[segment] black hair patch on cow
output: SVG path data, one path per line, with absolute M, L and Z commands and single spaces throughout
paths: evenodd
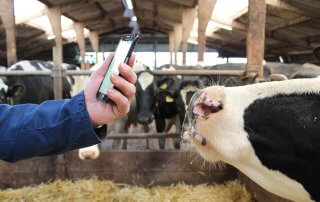
M 244 118 L 246 131 L 249 135 L 249 139 L 254 149 L 257 156 L 261 161 L 263 165 L 270 169 L 279 171 L 291 178 L 302 184 L 305 189 L 309 192 L 313 200 L 320 201 L 320 177 L 319 173 L 320 167 L 320 94 L 292 94 L 290 95 L 279 95 L 267 98 L 257 100 L 248 107 L 245 111 Z
M 38 61 L 32 60 L 34 61 L 29 61 L 30 65 L 36 68 L 36 70 L 42 70 L 42 69 L 39 64 L 41 63 Z
M 20 65 L 16 65 L 13 70 L 23 70 L 22 66 Z

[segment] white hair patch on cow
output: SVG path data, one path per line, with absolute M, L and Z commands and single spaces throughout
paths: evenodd
M 187 86 L 181 89 L 180 92 L 181 96 L 185 106 L 186 111 L 188 106 L 187 103 L 187 93 L 190 92 L 195 92 L 199 89 L 196 86 L 192 85 L 187 85 Z
M 3 89 L 5 90 L 6 93 L 8 89 L 8 86 L 4 83 L 2 79 L 0 77 L 0 90 Z
M 154 81 L 154 77 L 151 73 L 147 72 L 144 72 L 140 74 L 138 80 L 139 84 L 140 84 L 142 89 L 143 89 L 144 92 L 148 86 Z
M 31 61 L 24 60 L 14 64 L 8 68 L 8 71 L 17 70 L 19 70 L 18 66 L 19 67 L 23 69 L 21 70 L 28 71 L 38 71 L 36 67 L 29 62 Z M 41 69 L 41 70 L 46 71 L 51 71 L 45 67 L 39 62 L 37 62 L 37 63 Z M 37 61 L 32 61 L 35 62 Z

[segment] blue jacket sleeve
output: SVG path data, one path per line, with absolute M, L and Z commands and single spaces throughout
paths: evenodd
M 82 92 L 70 99 L 46 101 L 39 105 L 33 104 L 25 104 L 12 106 L 8 105 L 0 105 L 0 159 L 5 161 L 12 162 L 36 156 L 59 154 L 63 153 L 67 151 L 96 144 L 101 143 L 100 138 L 104 138 L 105 134 L 98 136 L 95 131 L 90 121 L 84 100 L 84 93 Z

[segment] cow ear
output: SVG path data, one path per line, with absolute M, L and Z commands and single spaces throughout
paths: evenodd
M 14 97 L 18 96 L 19 95 L 23 92 L 24 88 L 24 86 L 20 84 L 15 84 L 11 86 L 10 86 L 7 92 L 7 96 Z

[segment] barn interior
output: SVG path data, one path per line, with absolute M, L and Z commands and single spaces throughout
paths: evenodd
M 124 34 L 139 33 L 141 38 L 136 49 L 137 60 L 154 70 L 164 64 L 177 65 L 183 68 L 199 65 L 208 66 L 232 61 L 245 63 L 245 74 L 249 75 L 256 74 L 262 77 L 264 61 L 273 62 L 302 64 L 307 63 L 320 64 L 313 54 L 313 49 L 320 45 L 320 2 L 315 0 L 162 0 L 3 0 L 0 3 L 0 65 L 8 67 L 22 60 L 34 60 L 55 61 L 55 64 L 67 63 L 79 65 L 82 70 L 88 69 L 94 64 L 103 61 L 108 54 L 116 49 L 120 36 Z M 162 184 L 168 184 L 182 181 L 192 184 L 206 183 L 210 180 L 218 183 L 237 178 L 258 201 L 287 201 L 264 190 L 231 167 L 214 172 L 208 167 L 197 168 L 202 162 L 198 161 L 191 165 L 190 155 L 174 151 L 151 152 L 131 151 L 127 152 L 111 152 L 100 158 L 100 164 L 96 162 L 83 163 L 78 160 L 75 153 L 65 154 L 63 162 L 71 162 L 68 164 L 64 163 L 62 168 L 55 157 L 37 158 L 32 161 L 23 161 L 13 165 L 1 163 L 0 173 L 3 177 L 2 187 L 20 187 L 24 185 L 43 182 L 55 177 L 72 179 L 84 178 L 93 173 L 122 183 L 147 184 L 155 180 Z M 144 178 L 145 172 L 137 172 L 144 166 L 144 162 L 153 162 L 152 158 L 159 160 L 169 172 L 157 169 L 159 163 L 148 163 L 146 170 L 153 174 Z M 134 166 L 130 169 L 122 169 L 124 161 Z M 105 171 L 103 164 L 115 164 Z M 21 179 L 14 178 L 13 169 Z M 177 161 L 181 162 L 180 167 L 173 164 Z M 112 159 L 120 159 L 116 164 Z M 123 172 L 132 173 L 124 176 Z M 36 165 L 44 165 L 38 169 Z M 195 178 L 190 179 L 191 173 Z M 16 180 L 12 186 L 12 179 Z

